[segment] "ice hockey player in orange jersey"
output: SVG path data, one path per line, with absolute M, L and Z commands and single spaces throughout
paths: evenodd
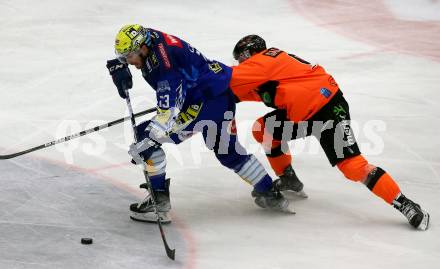
M 296 175 L 291 165 L 292 159 L 287 143 L 291 140 L 312 135 L 317 138 L 332 166 L 337 166 L 347 179 L 362 183 L 371 191 L 401 212 L 415 229 L 426 230 L 429 226 L 429 214 L 417 204 L 402 194 L 399 187 L 390 175 L 381 168 L 371 164 L 362 156 L 350 126 L 350 119 L 349 106 L 335 80 L 319 65 L 313 65 L 295 55 L 287 53 L 277 48 L 267 48 L 264 40 L 256 35 L 248 35 L 239 40 L 233 51 L 234 58 L 239 62 L 239 66 L 234 66 L 230 86 L 238 101 L 253 101 L 262 102 L 275 110 L 256 120 L 253 129 L 254 138 L 262 144 L 272 168 L 279 177 L 277 184 L 280 190 L 292 190 L 304 196 L 303 184 Z

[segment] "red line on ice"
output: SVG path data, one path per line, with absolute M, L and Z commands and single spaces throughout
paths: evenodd
M 356 1 L 330 0 L 309 1 L 305 0 L 290 0 L 291 5 L 297 13 L 321 27 L 326 28 L 344 36 L 348 37 L 387 51 L 391 51 L 424 57 L 435 61 L 440 62 L 440 21 L 413 21 L 405 20 L 395 16 L 388 8 L 383 0 Z M 325 39 L 322 44 L 325 46 Z

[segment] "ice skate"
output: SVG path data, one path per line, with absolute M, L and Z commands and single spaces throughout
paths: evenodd
M 283 175 L 280 176 L 279 179 L 275 180 L 274 185 L 281 191 L 288 191 L 294 194 L 299 197 L 304 198 L 308 198 L 308 195 L 304 192 L 303 187 L 304 189 L 304 184 L 300 181 L 296 174 L 291 165 L 289 165 L 284 171 Z
M 255 199 L 255 203 L 260 207 L 282 212 L 295 214 L 295 211 L 293 207 L 285 197 L 281 194 L 279 190 L 274 187 L 270 190 L 265 192 L 258 192 L 255 190 L 252 191 L 252 195 Z
M 400 194 L 393 202 L 393 206 L 403 214 L 408 220 L 410 225 L 417 229 L 425 231 L 429 228 L 430 216 L 427 212 L 423 210 L 420 206 L 409 199 L 402 194 Z
M 157 217 L 151 194 L 148 194 L 146 198 L 140 203 L 135 203 L 130 205 L 130 217 L 132 220 L 153 223 L 157 222 Z M 158 190 L 154 191 L 154 195 L 156 200 L 156 204 L 161 223 L 166 224 L 171 223 L 171 219 L 168 214 L 171 208 L 169 193 L 169 179 L 167 179 L 166 186 L 166 190 Z M 139 187 L 147 189 L 145 182 Z

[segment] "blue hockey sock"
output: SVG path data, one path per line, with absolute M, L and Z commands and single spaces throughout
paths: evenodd
M 270 190 L 271 190 L 272 186 L 272 179 L 269 175 L 265 175 L 254 187 L 254 190 L 258 192 L 266 192 Z
M 153 191 L 154 190 L 164 190 L 166 189 L 165 178 L 165 174 L 159 174 L 161 175 L 150 176 L 150 179 Z

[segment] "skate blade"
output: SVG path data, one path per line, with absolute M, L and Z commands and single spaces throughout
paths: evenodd
M 291 203 L 287 200 L 285 200 L 283 204 L 279 206 L 273 207 L 269 207 L 266 205 L 261 205 L 257 203 L 258 206 L 262 208 L 270 211 L 279 212 L 290 214 L 296 214 L 295 209 L 293 205 L 293 203 Z
M 144 213 L 131 212 L 130 219 L 131 219 L 135 221 L 151 223 L 157 223 L 157 216 L 154 212 Z M 159 212 L 159 214 L 160 220 L 162 224 L 167 224 L 171 223 L 171 219 L 166 212 Z
M 416 228 L 423 231 L 425 231 L 429 228 L 430 220 L 430 215 L 426 212 L 424 210 L 424 216 L 422 221 L 418 227 Z
M 296 214 L 295 207 L 294 209 L 293 203 L 289 203 L 289 204 L 286 208 L 282 209 L 283 214 L 284 213 L 291 214 Z
M 293 203 L 292 203 L 287 200 L 286 199 L 286 203 L 283 206 L 276 209 L 278 211 L 289 214 L 296 214 L 296 213 Z
M 288 197 L 296 197 L 306 199 L 310 197 L 302 190 L 298 192 L 296 191 L 288 190 L 284 190 L 286 191 L 282 191 L 283 194 Z

